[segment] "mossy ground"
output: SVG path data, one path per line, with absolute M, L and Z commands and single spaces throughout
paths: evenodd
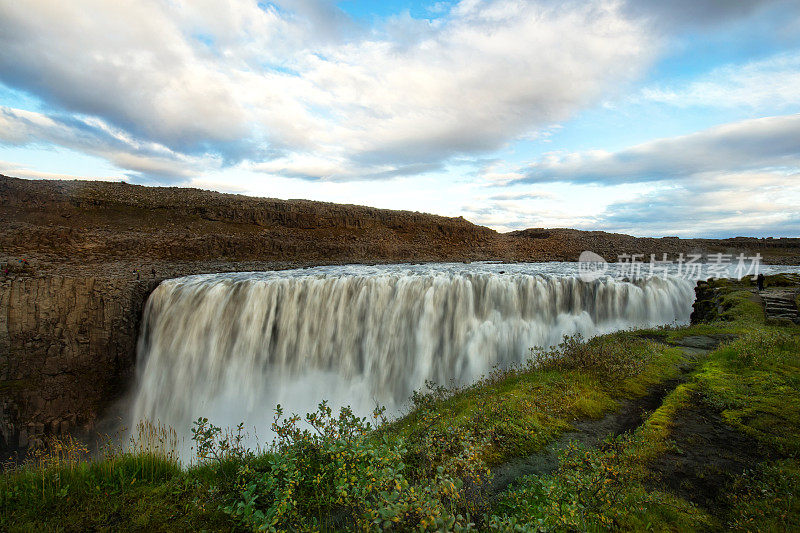
M 638 333 L 670 343 L 708 335 L 727 341 L 707 355 L 684 382 L 677 386 L 654 412 L 619 445 L 612 442 L 584 454 L 589 458 L 577 465 L 568 452 L 556 474 L 525 478 L 503 496 L 504 525 L 542 523 L 559 529 L 690 530 L 800 531 L 800 327 L 767 325 L 758 299 L 745 282 L 716 281 L 720 294 L 720 311 L 713 322 L 690 327 Z M 602 480 L 611 496 L 602 501 L 587 500 L 584 488 L 592 486 L 592 475 Z M 788 284 L 790 280 L 768 279 L 772 283 Z
M 760 304 L 748 282 L 714 281 L 719 299 L 713 322 L 686 327 L 620 332 L 590 340 L 567 339 L 555 352 L 534 351 L 529 365 L 497 371 L 471 386 L 455 390 L 433 386 L 415 395 L 408 415 L 375 431 L 349 419 L 334 420 L 323 412 L 311 422 L 319 427 L 318 435 L 304 434 L 288 421 L 282 426 L 283 446 L 269 454 L 247 454 L 206 434 L 223 459 L 186 469 L 164 454 L 122 453 L 101 461 L 46 460 L 4 472 L 0 480 L 0 530 L 45 531 L 126 530 L 157 531 L 270 529 L 527 530 L 800 530 L 800 327 L 767 325 Z M 637 427 L 598 445 L 576 441 L 560 449 L 557 469 L 525 476 L 498 494 L 486 489 L 492 485 L 481 473 L 486 465 L 495 470 L 517 458 L 542 454 L 562 436 L 628 406 L 666 384 L 674 388 Z M 722 343 L 708 352 L 680 346 L 706 338 Z M 774 278 L 767 282 L 793 284 L 792 279 Z
M 604 346 L 608 349 L 636 355 L 637 367 L 615 376 L 612 368 L 585 368 L 547 364 L 496 371 L 482 381 L 463 389 L 438 389 L 434 387 L 414 398 L 416 409 L 386 429 L 391 434 L 413 439 L 419 431 L 429 431 L 431 423 L 440 428 L 452 426 L 465 428 L 490 440 L 483 453 L 488 464 L 495 465 L 515 457 L 536 452 L 569 427 L 574 420 L 600 417 L 618 407 L 620 401 L 644 395 L 654 385 L 675 378 L 687 360 L 680 349 L 655 342 L 636 332 L 619 332 L 589 341 L 590 347 Z M 420 419 L 435 412 L 431 420 Z

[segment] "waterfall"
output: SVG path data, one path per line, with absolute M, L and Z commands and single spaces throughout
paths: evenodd
M 479 378 L 496 365 L 524 362 L 530 347 L 558 344 L 565 334 L 594 335 L 618 329 L 688 321 L 694 294 L 692 281 L 676 278 L 654 278 L 633 283 L 607 279 L 585 282 L 573 276 L 526 273 L 522 267 L 508 272 L 464 265 L 435 267 L 375 267 L 365 272 L 328 270 L 194 276 L 166 281 L 159 285 L 147 301 L 138 350 L 138 384 L 133 406 L 133 422 L 144 419 L 166 423 L 185 435 L 193 420 L 204 415 L 218 425 L 234 425 L 242 421 L 266 432 L 276 404 L 281 403 L 287 411 L 301 413 L 312 410 L 319 401 L 327 398 L 334 407 L 349 405 L 364 415 L 378 403 L 395 412 L 426 381 L 463 384 Z

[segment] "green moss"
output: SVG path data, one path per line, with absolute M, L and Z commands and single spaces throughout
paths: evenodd
M 390 434 L 408 437 L 428 430 L 429 417 L 422 414 L 434 411 L 437 428 L 455 426 L 468 428 L 477 436 L 490 439 L 483 458 L 490 464 L 499 464 L 511 458 L 530 454 L 540 450 L 559 435 L 570 428 L 573 420 L 598 419 L 617 408 L 620 400 L 643 396 L 655 385 L 674 378 L 681 373 L 681 365 L 688 361 L 680 349 L 649 341 L 631 332 L 620 332 L 605 337 L 607 345 L 624 346 L 624 357 L 632 361 L 636 372 L 620 380 L 585 368 L 571 368 L 527 367 L 495 373 L 482 382 L 462 390 L 452 391 L 441 390 L 424 398 L 416 410 L 386 429 Z M 624 362 L 614 359 L 615 368 Z M 607 356 L 609 351 L 600 351 Z
M 738 324 L 750 326 L 764 325 L 764 318 L 762 306 L 754 297 L 753 293 L 747 290 L 736 290 L 722 296 L 722 316 L 724 320 Z
M 704 335 L 727 340 L 722 346 L 708 355 L 687 381 L 674 389 L 627 441 L 621 454 L 611 465 L 605 463 L 613 446 L 604 448 L 607 458 L 581 474 L 581 480 L 569 486 L 565 472 L 529 479 L 506 493 L 498 507 L 505 525 L 540 520 L 564 524 L 578 513 L 581 519 L 578 529 L 667 530 L 744 530 L 776 531 L 797 530 L 800 524 L 800 463 L 796 458 L 800 448 L 800 338 L 797 328 L 765 325 L 762 307 L 743 283 L 717 283 L 720 312 L 712 323 L 636 332 L 641 337 L 676 344 L 686 337 Z M 641 483 L 651 476 L 650 466 L 654 460 L 667 453 L 683 455 L 672 439 L 679 430 L 686 436 L 682 413 L 697 409 L 709 414 L 717 412 L 727 425 L 762 442 L 765 460 L 775 453 L 790 456 L 780 462 L 752 463 L 752 470 L 744 475 L 733 474 L 733 484 L 721 491 L 721 506 L 702 510 L 673 493 L 652 491 L 653 483 Z M 580 492 L 598 478 L 618 487 L 616 497 L 596 504 L 588 513 Z M 548 502 L 566 494 L 565 505 L 548 509 Z M 706 436 L 698 435 L 694 445 L 707 446 Z M 622 484 L 615 472 L 625 472 L 626 479 Z M 693 439 L 681 440 L 683 447 Z M 656 371 L 655 380 L 664 375 Z
M 639 444 L 637 453 L 641 461 L 646 461 L 662 453 L 671 447 L 669 440 L 676 416 L 681 410 L 685 409 L 690 405 L 691 399 L 697 389 L 697 385 L 693 383 L 686 383 L 678 386 L 665 398 L 661 406 L 653 412 L 637 431 L 637 440 Z
M 498 530 L 512 530 L 518 525 L 537 524 L 542 531 L 602 531 L 611 530 L 634 531 L 686 531 L 707 530 L 715 524 L 714 519 L 702 510 L 671 493 L 654 489 L 647 483 L 642 463 L 629 451 L 636 446 L 635 438 L 610 440 L 602 449 L 585 448 L 579 445 L 570 446 L 561 454 L 557 471 L 550 475 L 535 475 L 524 477 L 503 494 L 495 506 L 491 525 Z
M 786 454 L 800 452 L 800 336 L 795 333 L 768 331 L 756 331 L 746 335 L 731 345 L 715 353 L 713 358 L 704 365 L 696 380 L 706 401 L 718 409 L 727 423 L 745 433 L 775 447 Z

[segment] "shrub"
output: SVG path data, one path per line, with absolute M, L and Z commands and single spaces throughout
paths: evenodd
M 565 336 L 563 341 L 556 347 L 549 349 L 537 347 L 531 349 L 530 367 L 554 370 L 577 370 L 595 374 L 601 377 L 619 380 L 638 375 L 657 354 L 653 344 L 645 340 L 622 334 L 597 337 L 586 340 L 579 334 L 572 336 Z
M 800 352 L 800 344 L 797 337 L 783 331 L 754 330 L 745 334 L 730 344 L 734 358 L 734 362 L 743 367 L 758 367 L 771 362 L 778 362 L 789 357 L 797 358 L 798 352 Z
M 728 526 L 731 530 L 742 531 L 796 531 L 800 526 L 800 472 L 797 463 L 787 460 L 765 465 L 754 471 L 747 472 L 742 477 L 738 478 L 728 492 L 728 503 L 731 513 Z
M 470 441 L 460 442 L 454 434 L 447 443 L 437 441 L 437 433 L 423 439 L 420 444 L 436 446 L 434 454 L 418 464 L 419 470 L 410 476 L 405 460 L 410 454 L 403 440 L 374 432 L 371 423 L 354 415 L 349 408 L 343 408 L 336 416 L 324 401 L 314 413 L 307 414 L 302 425 L 300 416 L 285 417 L 279 406 L 272 427 L 276 437 L 272 450 L 261 457 L 251 456 L 241 464 L 223 510 L 245 527 L 255 531 L 340 529 L 377 530 L 382 529 L 467 530 L 472 527 L 468 518 L 458 512 L 463 507 L 463 477 L 471 472 L 465 465 L 476 454 Z M 219 464 L 227 452 L 221 447 L 217 429 L 202 420 L 197 421 L 194 439 L 208 461 Z
M 641 483 L 641 473 L 624 452 L 630 441 L 630 437 L 621 437 L 610 441 L 601 449 L 588 448 L 572 442 L 560 455 L 558 470 L 551 476 L 526 476 L 504 494 L 496 509 L 500 513 L 489 518 L 489 529 L 503 531 L 577 531 L 617 529 L 629 529 L 632 515 L 645 512 L 646 507 L 659 502 L 659 497 L 643 489 Z

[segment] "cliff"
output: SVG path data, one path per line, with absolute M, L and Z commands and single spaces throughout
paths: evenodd
M 38 273 L 60 271 L 71 274 L 87 265 L 100 265 L 106 273 L 109 264 L 126 269 L 160 267 L 169 270 L 179 263 L 218 262 L 224 264 L 251 261 L 323 263 L 492 260 L 521 261 L 577 260 L 583 250 L 593 250 L 612 262 L 621 254 L 672 254 L 699 252 L 759 252 L 771 263 L 797 264 L 800 260 L 800 239 L 711 239 L 641 238 L 604 232 L 563 229 L 532 229 L 502 234 L 459 218 L 311 201 L 257 198 L 192 189 L 138 186 L 122 183 L 47 180 L 31 181 L 0 176 L 0 261 L 26 258 Z
M 7 449 L 23 448 L 48 434 L 85 433 L 93 428 L 99 412 L 131 382 L 140 309 L 146 297 L 158 282 L 151 280 L 129 280 L 80 277 L 49 276 L 45 277 L 20 277 L 2 280 L 0 298 L 0 399 L 0 443 Z

